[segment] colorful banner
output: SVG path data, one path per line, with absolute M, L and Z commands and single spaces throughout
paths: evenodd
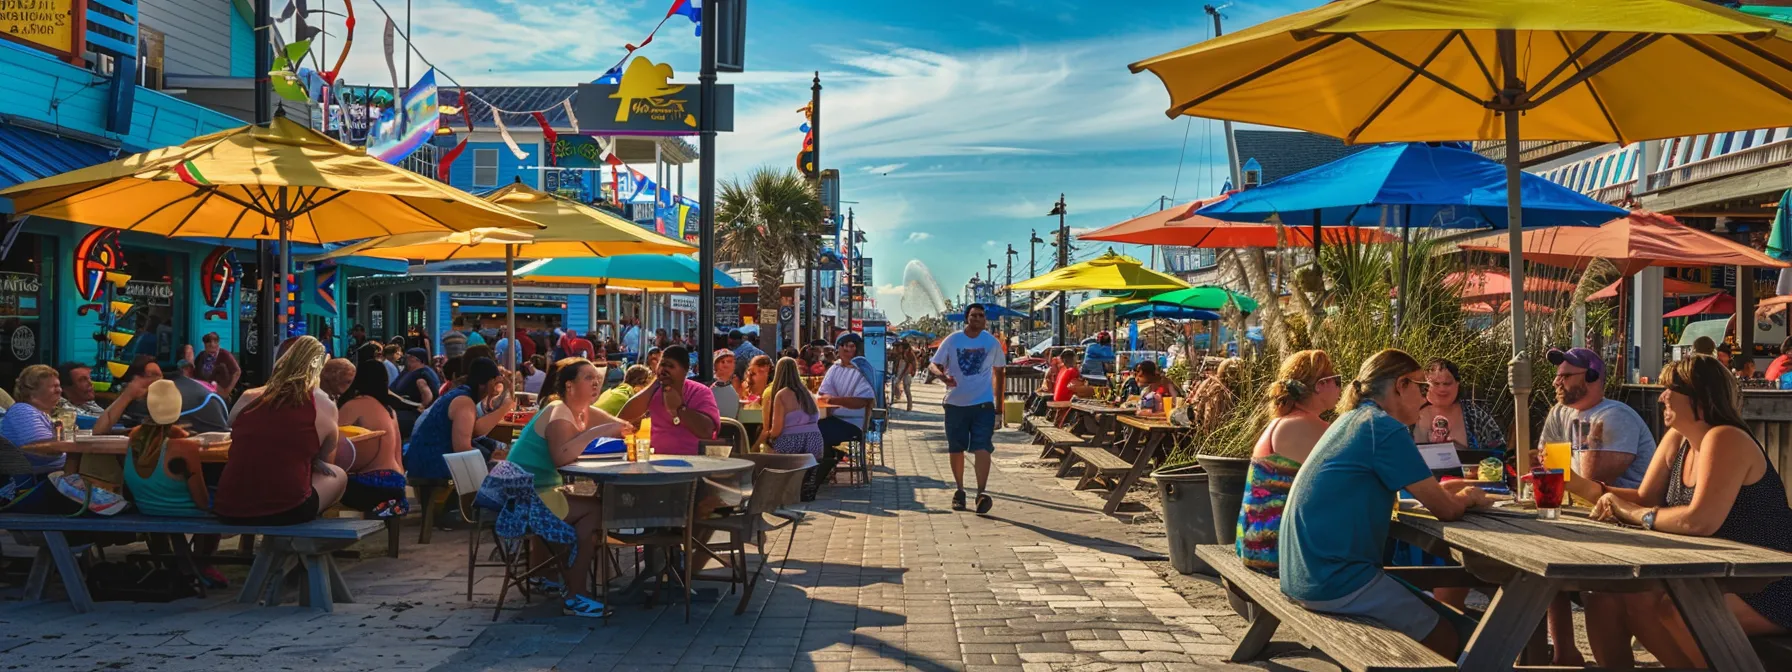
M 434 70 L 430 69 L 423 74 L 404 96 L 402 115 L 388 109 L 375 125 L 367 143 L 368 153 L 384 161 L 395 164 L 407 157 L 434 136 L 439 124 L 439 111 L 437 89 Z

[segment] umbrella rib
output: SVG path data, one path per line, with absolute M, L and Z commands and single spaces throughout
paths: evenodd
M 1729 35 L 1723 35 L 1724 39 L 1756 56 L 1773 64 L 1784 70 L 1792 71 L 1792 63 L 1748 41 Z
M 237 230 L 243 219 L 250 211 L 249 209 L 240 209 L 237 216 L 232 222 L 225 232 L 225 238 L 234 238 Z
M 1268 74 L 1273 71 L 1309 56 L 1346 39 L 1347 35 L 1335 34 L 1249 73 L 1218 87 L 1187 102 L 1171 108 L 1168 115 L 1172 117 L 1185 113 L 1189 109 L 1195 107 Z
M 1478 68 L 1490 90 L 1496 91 L 1501 88 L 1496 82 L 1484 59 L 1475 48 L 1464 32 L 1459 30 L 1458 33 L 1466 49 Z
M 1411 84 L 1419 76 L 1416 71 L 1410 73 L 1388 96 L 1384 97 L 1374 110 L 1366 117 L 1364 121 L 1351 131 L 1345 138 L 1347 144 L 1355 144 L 1357 137 L 1371 125 Z M 1452 31 L 1435 47 L 1419 65 L 1421 69 L 1429 66 L 1461 31 Z
M 1593 84 L 1591 78 L 1584 81 L 1588 93 L 1600 111 L 1602 116 L 1613 133 L 1613 137 L 1622 141 L 1624 136 L 1615 123 L 1615 119 L 1611 116 L 1609 108 Z M 1600 33 L 1591 40 L 1579 50 L 1572 54 L 1557 69 L 1557 73 L 1571 63 L 1578 67 L 1578 58 L 1584 54 L 1585 48 L 1595 42 L 1607 33 Z M 1556 37 L 1565 49 L 1569 46 L 1561 33 L 1556 33 Z M 1553 79 L 1556 73 L 1552 73 L 1545 80 Z
M 1537 97 L 1528 92 L 1524 109 L 1534 109 L 1607 69 L 1611 66 L 1659 40 L 1663 34 L 1639 34 L 1628 39 L 1617 47 L 1601 56 L 1578 72 L 1542 95 Z
M 1453 83 L 1413 63 L 1354 33 L 1345 36 L 1356 42 L 1420 76 L 1422 76 L 1476 104 L 1485 104 L 1484 100 L 1475 96 Z
M 1792 100 L 1792 91 L 1783 86 L 1764 75 L 1753 70 L 1728 56 L 1694 40 L 1676 34 L 1676 39 L 1697 51 L 1759 84 L 1783 98 Z
M 176 236 L 185 225 L 209 199 L 217 191 L 211 190 L 200 198 L 190 212 L 182 218 L 180 222 L 168 232 L 167 236 L 172 238 Z
M 1578 61 L 1592 48 L 1608 36 L 1609 32 L 1600 32 L 1595 34 L 1578 48 L 1570 48 L 1565 38 L 1560 32 L 1556 32 L 1554 36 L 1568 54 L 1556 67 L 1537 82 L 1532 91 L 1540 91 L 1547 86 L 1559 75 L 1571 65 L 1578 65 Z
M 347 194 L 349 190 L 336 190 L 331 194 L 322 199 L 315 202 L 311 202 L 311 196 L 305 197 L 306 203 L 302 210 L 295 211 L 295 216 L 301 214 L 309 215 L 313 211 Z M 314 191 L 312 195 L 314 196 L 316 192 Z
M 178 203 L 192 197 L 192 195 L 180 199 L 172 200 L 159 206 L 136 221 L 127 227 L 120 227 L 124 230 L 135 230 L 136 227 L 142 224 L 150 218 L 155 216 Z M 201 192 L 208 190 L 200 188 L 195 190 Z

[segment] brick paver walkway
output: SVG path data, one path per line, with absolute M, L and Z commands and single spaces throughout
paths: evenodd
M 438 533 L 432 546 L 414 546 L 415 528 L 408 528 L 404 558 L 348 562 L 344 572 L 362 600 L 327 615 L 289 606 L 275 609 L 240 606 L 221 596 L 161 605 L 106 603 L 94 614 L 74 615 L 63 602 L 0 605 L 0 667 L 24 669 L 260 670 L 294 669 L 589 670 L 1028 670 L 1141 670 L 1210 669 L 1230 651 L 1231 641 L 1141 560 L 1162 553 L 1133 537 L 1136 529 L 1109 517 L 1040 468 L 1030 466 L 1023 435 L 1011 429 L 998 434 L 998 469 L 991 482 L 997 508 L 988 516 L 950 511 L 951 478 L 940 427 L 937 386 L 916 386 L 926 407 L 896 415 L 886 438 L 885 461 L 869 486 L 838 485 L 827 488 L 798 534 L 792 559 L 775 591 L 763 583 L 745 615 L 733 616 L 734 595 L 695 605 L 688 625 L 681 607 L 622 605 L 609 623 L 559 616 L 553 605 L 508 609 L 498 623 L 490 624 L 495 582 L 483 579 L 474 602 L 464 600 L 464 533 Z

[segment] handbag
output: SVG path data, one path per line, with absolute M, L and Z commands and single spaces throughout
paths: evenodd
M 130 502 L 122 496 L 124 476 L 122 459 L 89 454 L 78 461 L 79 467 L 72 473 L 66 471 L 50 477 L 59 493 L 81 505 L 80 510 L 70 516 L 76 516 L 89 511 L 102 516 L 116 515 L 129 507 Z

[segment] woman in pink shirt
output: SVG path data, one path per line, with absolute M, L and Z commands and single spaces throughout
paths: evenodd
M 706 385 L 687 379 L 689 371 L 689 352 L 683 345 L 674 345 L 665 349 L 658 364 L 655 382 L 634 395 L 623 408 L 620 417 L 626 422 L 637 423 L 644 415 L 651 420 L 652 430 L 650 440 L 654 454 L 675 455 L 701 455 L 701 441 L 714 439 L 720 422 L 719 410 L 713 393 Z

